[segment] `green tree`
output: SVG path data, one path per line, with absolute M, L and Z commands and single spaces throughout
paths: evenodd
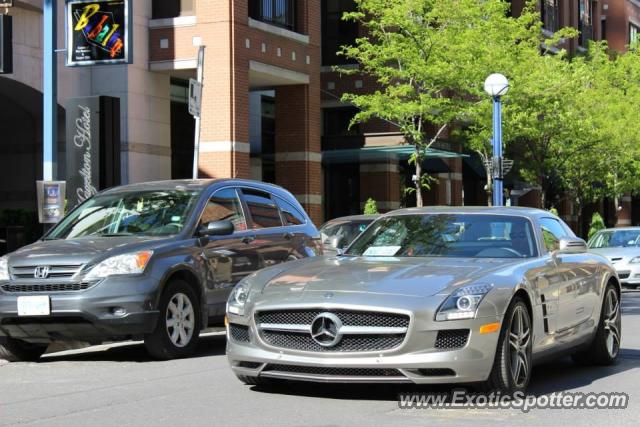
M 364 209 L 364 214 L 366 215 L 370 215 L 379 214 L 376 201 L 372 198 L 368 198 L 368 199 L 365 204 Z
M 597 190 L 597 197 L 608 197 L 614 200 L 617 213 L 622 194 L 637 192 L 640 185 L 640 130 L 635 126 L 630 126 L 640 114 L 640 89 L 637 82 L 640 78 L 640 53 L 634 48 L 623 54 L 611 54 L 605 42 L 592 45 L 588 55 L 583 62 L 590 69 L 589 90 L 583 93 L 583 97 L 576 108 L 581 109 L 583 115 L 589 117 L 594 136 L 591 142 L 591 152 L 595 151 L 585 168 L 592 172 Z
M 605 43 L 593 43 L 586 55 L 569 57 L 563 46 L 579 32 L 574 28 L 563 28 L 550 38 L 543 32 L 537 1 L 529 1 L 521 16 L 512 19 L 508 14 L 509 3 L 502 0 L 356 0 L 357 11 L 346 14 L 344 18 L 358 21 L 368 35 L 357 39 L 354 45 L 344 47 L 340 53 L 359 62 L 359 68 L 339 69 L 344 74 L 361 74 L 377 80 L 380 88 L 372 93 L 346 93 L 342 99 L 361 109 L 352 122 L 359 122 L 378 117 L 396 124 L 414 150 L 411 160 L 416 169 L 414 184 L 418 206 L 422 205 L 421 189 L 429 186 L 430 177 L 422 172 L 421 165 L 429 147 L 446 132 L 461 136 L 468 149 L 476 151 L 484 161 L 491 158 L 491 99 L 483 92 L 482 83 L 490 73 L 501 72 L 510 79 L 510 91 L 503 99 L 503 139 L 506 155 L 514 160 L 514 170 L 521 179 L 541 188 L 541 206 L 546 207 L 558 202 L 547 198 L 559 190 L 580 208 L 586 203 L 607 197 L 617 202 L 623 194 L 636 191 L 640 184 L 640 128 L 631 125 L 640 114 L 640 55 L 635 47 L 623 55 L 611 55 Z M 491 175 L 487 169 L 488 200 L 491 196 Z
M 540 40 L 539 15 L 528 10 L 519 18 L 511 18 L 508 13 L 509 3 L 500 0 L 378 0 L 356 0 L 357 11 L 345 14 L 344 19 L 357 20 L 368 35 L 357 39 L 354 45 L 343 47 L 341 54 L 356 60 L 360 66 L 356 69 L 339 69 L 344 74 L 360 74 L 374 78 L 381 87 L 372 93 L 346 93 L 341 99 L 361 109 L 354 119 L 354 123 L 378 117 L 396 124 L 405 137 L 406 143 L 415 146 L 410 160 L 416 167 L 414 182 L 418 207 L 423 205 L 421 191 L 431 181 L 422 173 L 421 164 L 427 149 L 454 123 L 466 120 L 466 111 L 482 97 L 482 82 L 491 72 L 508 70 L 519 57 L 521 49 L 539 46 Z
M 592 216 L 590 227 L 588 231 L 588 239 L 591 239 L 596 232 L 602 229 L 606 228 L 604 221 L 601 215 L 597 212 L 595 212 Z

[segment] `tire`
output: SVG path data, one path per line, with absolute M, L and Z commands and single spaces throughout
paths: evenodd
M 496 351 L 495 358 L 491 373 L 486 381 L 480 384 L 480 391 L 498 391 L 504 394 L 513 394 L 519 391 L 523 392 L 527 387 L 531 377 L 532 363 L 532 322 L 531 315 L 522 297 L 516 296 L 511 302 L 504 317 Z
M 167 284 L 160 299 L 159 308 L 159 317 L 154 331 L 150 334 L 146 335 L 144 340 L 146 348 L 150 355 L 157 359 L 164 360 L 187 357 L 194 353 L 199 340 L 199 333 L 202 328 L 202 322 L 198 299 L 194 291 L 184 280 L 175 279 Z
M 271 379 L 254 376 L 236 375 L 238 379 L 242 382 L 247 385 L 254 386 L 262 386 L 271 385 L 274 383 Z
M 573 359 L 576 363 L 590 365 L 602 365 L 604 366 L 614 364 L 620 351 L 621 330 L 620 294 L 614 284 L 608 284 L 605 289 L 599 323 L 595 336 L 589 347 L 585 350 L 572 355 Z
M 7 340 L 4 344 L 0 345 L 0 359 L 4 359 L 10 362 L 32 361 L 37 361 L 44 353 L 47 349 L 49 345 L 37 344 L 33 344 L 11 338 L 7 338 Z

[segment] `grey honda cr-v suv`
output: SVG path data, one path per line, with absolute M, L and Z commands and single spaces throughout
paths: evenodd
M 234 285 L 242 278 L 262 268 L 286 261 L 315 255 L 321 252 L 319 233 L 301 206 L 289 192 L 276 186 L 250 180 L 220 180 L 168 181 L 128 185 L 103 191 L 78 206 L 40 240 L 0 259 L 0 357 L 13 361 L 38 359 L 53 340 L 77 340 L 93 343 L 143 337 L 150 355 L 164 359 L 187 356 L 195 349 L 200 329 L 223 320 L 227 297 Z

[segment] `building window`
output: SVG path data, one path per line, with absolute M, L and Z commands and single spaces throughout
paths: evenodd
M 195 0 L 152 0 L 152 19 L 161 19 L 172 18 L 182 16 L 193 16 L 195 13 Z
M 341 19 L 345 12 L 354 11 L 356 7 L 354 0 L 322 0 L 322 61 L 323 65 L 336 65 L 341 64 L 354 63 L 354 60 L 337 54 L 341 47 L 345 45 L 353 45 L 358 35 L 358 23 L 351 21 L 345 21 Z
M 638 34 L 640 31 L 640 27 L 634 24 L 630 23 L 629 26 L 629 44 L 633 44 L 637 42 L 638 40 Z
M 607 23 L 606 18 L 602 18 L 601 21 L 600 32 L 601 36 L 601 40 L 607 40 Z
M 544 29 L 551 32 L 555 32 L 559 30 L 559 13 L 558 0 L 542 0 L 541 5 L 541 16 L 543 24 Z
M 296 0 L 250 0 L 249 7 L 249 16 L 254 19 L 273 25 L 287 29 L 292 31 L 296 31 Z
M 593 40 L 593 14 L 594 8 L 592 4 L 591 0 L 579 0 L 578 5 L 578 29 L 580 33 L 579 36 L 579 45 L 583 47 L 588 47 L 588 40 Z
M 350 107 L 341 107 L 337 108 L 327 108 L 323 109 L 323 125 L 324 129 L 323 136 L 343 136 L 360 135 L 360 128 L 358 124 L 355 124 L 349 128 L 351 121 L 358 111 L 356 108 Z

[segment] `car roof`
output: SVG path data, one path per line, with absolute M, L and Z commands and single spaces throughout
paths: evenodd
M 282 187 L 272 184 L 251 180 L 228 178 L 230 179 L 190 179 L 168 180 L 134 183 L 110 188 L 101 192 L 104 194 L 133 191 L 168 190 L 188 189 L 199 190 L 203 190 L 211 187 L 215 185 L 229 185 L 261 187 L 262 188 L 280 192 L 285 191 Z
M 369 220 L 373 221 L 381 216 L 380 214 L 364 214 L 362 215 L 352 215 L 334 218 L 325 222 L 328 223 L 339 222 L 358 221 Z
M 523 216 L 531 218 L 536 218 L 545 216 L 550 217 L 558 217 L 546 210 L 536 208 L 515 206 L 504 207 L 470 206 L 429 206 L 418 208 L 407 208 L 395 210 L 384 215 L 387 216 L 413 214 L 431 214 L 435 213 L 464 214 L 497 214 L 504 215 Z
M 640 231 L 640 227 L 636 226 L 629 226 L 625 227 L 621 227 L 607 228 L 599 230 L 598 231 L 598 232 L 611 231 Z

